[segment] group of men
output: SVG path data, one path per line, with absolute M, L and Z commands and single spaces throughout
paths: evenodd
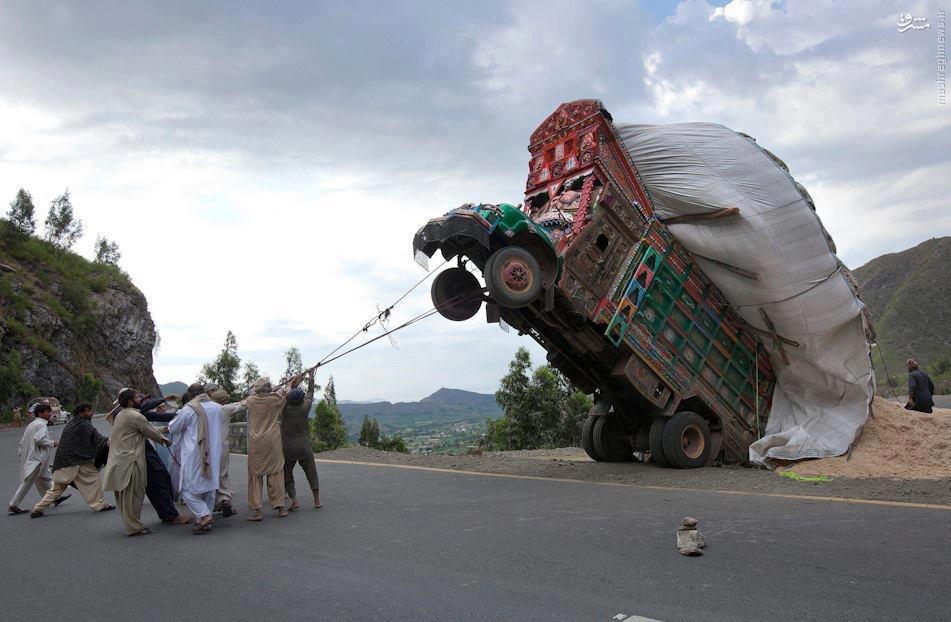
M 299 508 L 294 479 L 294 464 L 301 464 L 313 493 L 314 507 L 320 509 L 319 482 L 310 441 L 308 419 L 315 387 L 313 370 L 307 376 L 309 387 L 306 393 L 300 386 L 304 375 L 295 376 L 286 386 L 274 387 L 266 376 L 255 381 L 249 398 L 233 403 L 228 393 L 213 384 L 192 384 L 181 398 L 182 408 L 170 411 L 166 398 L 147 399 L 139 390 L 127 388 L 120 391 L 113 410 L 106 418 L 113 428 L 108 438 L 100 434 L 92 424 L 92 408 L 87 404 L 78 404 L 58 443 L 49 437 L 47 425 L 52 409 L 43 403 L 35 408 L 35 419 L 25 429 L 19 446 L 20 484 L 7 509 L 11 515 L 27 513 L 19 505 L 34 485 L 42 498 L 30 512 L 32 518 L 41 518 L 50 505 L 58 505 L 71 496 L 63 493 L 71 485 L 79 490 L 89 507 L 99 513 L 117 508 L 129 537 L 154 533 L 140 519 L 145 496 L 165 524 L 192 524 L 194 534 L 206 533 L 212 528 L 215 511 L 227 518 L 236 514 L 230 489 L 228 431 L 232 416 L 247 412 L 248 446 L 248 521 L 263 520 L 262 495 L 266 486 L 269 504 L 280 518 Z M 175 500 L 182 500 L 193 516 L 182 516 L 175 507 Z M 116 506 L 106 503 L 103 490 L 114 491 Z M 52 450 L 59 446 L 50 466 Z M 98 470 L 104 466 L 101 484 Z

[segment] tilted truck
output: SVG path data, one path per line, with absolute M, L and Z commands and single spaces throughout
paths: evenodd
M 442 316 L 459 322 L 473 317 L 485 303 L 488 322 L 503 322 L 536 340 L 548 353 L 548 361 L 581 390 L 595 395 L 594 407 L 582 426 L 582 443 L 589 456 L 598 461 L 632 461 L 635 452 L 651 454 L 653 461 L 665 466 L 693 469 L 716 461 L 747 462 L 749 445 L 762 435 L 769 415 L 775 379 L 770 359 L 754 331 L 748 327 L 654 212 L 650 199 L 608 113 L 598 100 L 580 100 L 562 105 L 531 135 L 529 171 L 524 202 L 520 207 L 507 204 L 466 204 L 426 223 L 415 235 L 413 251 L 432 257 L 438 249 L 447 260 L 457 258 L 457 265 L 438 274 L 431 287 L 433 301 Z M 485 288 L 467 267 L 470 262 L 482 272 Z

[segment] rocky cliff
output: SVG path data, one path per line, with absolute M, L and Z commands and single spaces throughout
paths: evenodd
M 133 386 L 156 395 L 160 391 L 152 371 L 152 354 L 157 335 L 144 296 L 117 267 L 94 263 L 35 238 L 0 235 L 0 357 L 0 412 L 6 413 L 16 404 L 21 404 L 36 396 L 57 396 L 67 409 L 79 401 L 95 401 L 100 408 L 105 407 L 122 387 Z

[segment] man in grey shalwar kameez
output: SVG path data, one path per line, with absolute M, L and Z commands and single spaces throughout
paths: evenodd
M 52 473 L 50 468 L 51 450 L 59 444 L 50 438 L 48 432 L 48 422 L 51 415 L 51 406 L 41 403 L 36 406 L 34 411 L 35 419 L 27 425 L 22 435 L 18 450 L 20 483 L 9 504 L 8 511 L 10 515 L 26 513 L 19 505 L 23 500 L 31 487 L 35 486 L 41 499 L 52 486 Z M 69 495 L 58 497 L 56 506 L 70 496 Z

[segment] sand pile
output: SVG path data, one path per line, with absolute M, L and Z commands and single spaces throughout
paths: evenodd
M 876 396 L 873 403 L 873 418 L 869 419 L 864 431 L 853 447 L 850 460 L 846 456 L 804 461 L 786 468 L 801 475 L 824 475 L 846 477 L 872 477 L 918 479 L 934 479 L 951 478 L 951 409 L 934 409 L 934 414 L 926 414 L 905 410 L 894 401 Z

